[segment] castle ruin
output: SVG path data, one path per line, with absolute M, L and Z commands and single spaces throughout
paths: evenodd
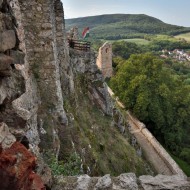
M 112 63 L 112 45 L 110 43 L 106 42 L 105 42 L 102 47 L 99 48 L 99 53 L 97 58 L 96 63 L 99 69 L 100 69 L 102 73 L 104 78 L 109 78 L 111 77 L 113 72 Z

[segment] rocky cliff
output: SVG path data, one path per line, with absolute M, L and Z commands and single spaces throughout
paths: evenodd
M 0 184 L 1 189 L 45 189 L 44 183 L 49 188 L 51 187 L 52 179 L 50 168 L 44 163 L 47 162 L 51 168 L 53 172 L 65 172 L 66 169 L 60 170 L 62 161 L 70 163 L 69 160 L 73 154 L 79 158 L 77 174 L 82 173 L 86 173 L 92 176 L 104 175 L 107 173 L 114 175 L 127 172 L 134 172 L 138 175 L 154 173 L 149 165 L 143 159 L 139 153 L 139 145 L 135 145 L 136 150 L 130 144 L 131 136 L 122 129 L 126 124 L 121 118 L 116 110 L 109 94 L 103 78 L 95 63 L 96 57 L 93 51 L 87 52 L 76 51 L 68 48 L 65 37 L 64 14 L 62 4 L 60 0 L 0 0 L 0 120 L 1 124 L 0 131 L 0 175 L 5 183 Z M 73 182 L 73 189 L 90 189 L 93 185 L 81 187 L 77 187 L 76 178 L 64 178 L 61 182 L 56 178 L 54 184 L 53 189 L 67 189 L 67 183 Z M 99 189 L 104 188 L 110 189 L 111 186 L 99 187 L 98 183 L 101 183 L 101 177 L 100 182 L 96 183 L 98 179 L 93 179 L 93 184 Z M 67 169 L 67 175 L 70 175 L 76 169 L 75 165 L 71 165 L 71 168 Z M 125 174 L 122 178 L 123 183 L 127 183 Z M 109 176 L 107 176 L 110 185 L 115 183 L 110 182 Z M 122 177 L 112 179 L 116 181 Z M 117 188 L 117 183 L 113 188 Z M 119 127 L 120 131 L 115 127 Z M 118 184 L 118 188 L 122 185 Z

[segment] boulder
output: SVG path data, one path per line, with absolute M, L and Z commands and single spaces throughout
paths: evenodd
M 137 179 L 135 174 L 133 173 L 124 173 L 126 174 L 122 174 L 118 177 L 121 189 L 134 190 L 138 190 Z
M 108 174 L 100 178 L 99 179 L 96 185 L 95 184 L 95 189 L 98 190 L 103 190 L 103 189 L 107 190 L 111 189 L 112 185 L 112 181 L 110 175 L 111 174 Z
M 91 178 L 87 175 L 81 175 L 83 176 L 79 176 L 77 182 L 78 184 L 76 189 L 79 190 L 88 190 L 89 189 L 89 185 Z
M 145 176 L 140 176 L 139 178 L 141 185 L 144 190 L 164 189 L 181 190 L 189 190 L 190 188 L 190 183 L 185 179 L 178 175 L 169 176 L 163 175 L 157 175 L 156 177 L 148 176 L 147 176 L 143 175 Z
M 14 48 L 16 44 L 16 36 L 14 30 L 7 30 L 1 33 L 0 34 L 0 52 L 5 52 L 7 50 Z

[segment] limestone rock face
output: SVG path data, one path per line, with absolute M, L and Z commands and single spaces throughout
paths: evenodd
M 88 85 L 88 95 L 89 97 L 96 106 L 102 110 L 104 114 L 111 115 L 112 115 L 112 111 L 113 107 L 110 97 L 109 93 L 108 93 L 106 84 L 104 84 L 104 79 L 96 64 L 96 58 L 94 53 L 92 52 L 87 53 L 81 52 L 77 52 L 71 49 L 70 48 L 71 60 L 71 64 L 72 74 L 73 72 L 72 80 L 70 80 L 70 89 L 74 89 L 75 87 L 73 80 L 79 75 L 83 75 Z

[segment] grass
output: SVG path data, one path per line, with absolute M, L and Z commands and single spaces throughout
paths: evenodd
M 180 39 L 184 39 L 189 42 L 190 42 L 190 32 L 182 34 L 179 35 L 176 35 L 175 38 Z
M 150 41 L 143 39 L 139 38 L 136 38 L 132 39 L 125 39 L 124 41 L 135 43 L 141 45 L 146 45 L 150 43 Z
M 72 126 L 71 132 L 72 140 L 74 144 L 75 148 L 78 153 L 83 159 L 83 167 L 84 173 L 88 173 L 90 167 L 90 175 L 95 176 L 103 175 L 109 173 L 116 176 L 122 174 L 120 173 L 133 172 L 139 175 L 148 174 L 147 169 L 147 164 L 137 155 L 135 150 L 128 142 L 123 135 L 121 135 L 119 131 L 116 127 L 112 125 L 112 117 L 104 115 L 89 99 L 85 91 L 78 86 L 82 85 L 77 84 L 78 91 L 76 88 L 77 93 L 72 97 L 71 96 L 69 102 L 65 103 L 67 106 L 67 111 L 69 115 L 73 115 L 73 119 L 70 120 L 70 126 Z
M 105 40 L 110 42 L 111 42 L 111 43 L 119 41 L 125 41 L 135 43 L 141 45 L 146 45 L 150 43 L 150 41 L 140 38 L 133 38 L 131 39 L 127 39 L 113 40 Z

